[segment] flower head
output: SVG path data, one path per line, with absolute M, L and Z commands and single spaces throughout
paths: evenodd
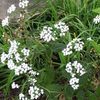
M 2 20 L 2 26 L 5 27 L 3 26 L 8 26 L 9 24 L 9 16 L 6 17 L 6 18 Z
M 97 15 L 93 20 L 94 23 L 96 24 L 100 23 L 100 15 Z
M 55 39 L 53 35 L 52 27 L 50 27 L 44 26 L 42 31 L 40 35 L 40 39 L 42 39 L 47 42 L 50 42 L 52 39 L 54 42 Z
M 15 11 L 16 10 L 16 6 L 13 4 L 8 8 L 7 13 L 11 13 Z

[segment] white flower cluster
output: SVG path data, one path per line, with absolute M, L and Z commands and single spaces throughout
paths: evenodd
M 69 82 L 69 83 L 75 91 L 77 89 L 79 88 L 79 79 L 75 77 L 72 77 Z
M 69 28 L 65 23 L 60 21 L 60 22 L 54 25 L 54 27 L 60 30 L 60 36 L 65 36 L 66 32 L 68 32 Z
M 20 8 L 24 8 L 28 6 L 29 2 L 28 0 L 19 0 L 19 6 Z M 8 26 L 9 25 L 9 21 L 10 17 L 8 16 L 6 17 L 2 20 L 2 24 L 3 28 L 4 26 Z M 10 14 L 16 10 L 16 8 L 15 4 L 13 4 L 7 9 L 7 13 Z
M 29 89 L 28 93 L 29 93 L 31 100 L 38 99 L 41 95 L 42 94 L 44 93 L 43 89 L 40 89 L 36 86 L 30 86 Z
M 47 42 L 50 42 L 52 39 L 54 42 L 55 38 L 53 36 L 53 34 L 52 27 L 50 27 L 44 26 L 42 31 L 40 35 L 40 39 L 42 39 Z
M 20 93 L 19 96 L 19 100 L 30 100 L 22 93 Z
M 97 15 L 93 20 L 94 23 L 96 24 L 100 23 L 100 15 Z
M 29 84 L 30 84 L 28 92 L 28 94 L 30 97 L 30 99 L 26 98 L 24 94 L 23 93 L 19 94 L 19 100 L 31 100 L 38 99 L 44 92 L 44 90 L 39 88 L 39 87 L 36 86 L 37 79 L 36 81 L 35 76 L 38 75 L 40 74 L 35 71 L 31 70 L 27 73 L 31 76 L 30 77 L 28 80 Z
M 53 30 L 53 28 L 51 27 L 44 26 L 42 32 L 40 34 L 40 39 L 42 39 L 46 42 L 55 41 L 57 38 L 57 34 L 55 33 L 59 33 L 58 32 L 60 30 L 59 34 L 60 33 L 59 35 L 60 37 L 65 36 L 66 32 L 68 32 L 69 28 L 64 22 L 59 22 L 58 24 L 54 24 L 54 28 L 56 29 L 56 30 Z M 57 30 L 58 30 L 58 31 L 55 31 Z
M 34 100 L 32 99 L 37 99 L 39 96 L 43 94 L 43 89 L 39 89 L 36 85 L 37 80 L 36 79 L 35 77 L 40 74 L 35 71 L 34 72 L 30 66 L 32 66 L 26 63 L 27 59 L 28 58 L 30 54 L 30 50 L 25 48 L 23 48 L 20 52 L 19 54 L 18 50 L 20 43 L 19 43 L 14 40 L 13 41 L 9 40 L 10 44 L 10 47 L 8 51 L 8 54 L 4 52 L 1 54 L 1 61 L 3 64 L 7 64 L 7 65 L 9 69 L 14 71 L 16 76 L 18 76 L 22 74 L 26 74 L 27 73 L 29 77 L 28 81 L 30 85 L 29 88 L 28 92 L 30 96 L 31 99 Z M 19 93 L 19 100 L 30 100 L 26 97 L 25 96 L 25 95 L 21 93 L 20 95 Z M 14 82 L 13 82 L 11 86 L 12 86 L 12 89 L 19 88 L 19 85 Z
M 70 73 L 71 77 L 72 77 L 69 82 L 73 89 L 78 89 L 79 85 L 78 82 L 79 84 L 79 79 L 75 77 L 78 75 L 81 76 L 85 74 L 86 72 L 82 65 L 76 61 L 72 62 L 74 63 L 68 62 L 70 63 L 67 63 L 65 71 L 66 69 L 67 73 Z M 75 84 L 76 83 L 78 84 Z
M 20 2 L 19 1 L 19 6 L 20 8 L 24 8 L 28 6 L 29 2 L 28 0 L 19 0 Z
M 73 49 L 76 51 L 81 51 L 83 48 L 84 42 L 80 40 L 82 39 L 80 38 L 76 38 L 74 39 L 70 42 L 67 44 L 66 48 L 63 49 L 62 52 L 64 56 L 69 55 L 73 53 Z
M 13 82 L 11 86 L 12 86 L 12 89 L 19 88 L 19 85 L 14 82 Z
M 9 13 L 10 14 L 16 10 L 16 6 L 13 4 L 8 8 L 7 13 Z
M 11 14 L 13 12 L 16 10 L 16 6 L 13 4 L 7 9 L 7 13 Z M 2 26 L 5 27 L 3 26 L 8 26 L 9 24 L 9 16 L 8 16 L 2 20 Z
M 24 56 L 28 57 L 30 52 L 30 50 L 26 48 L 24 48 L 20 51 L 24 54 Z
M 9 16 L 6 17 L 6 18 L 2 20 L 2 26 L 5 27 L 3 26 L 8 26 L 9 24 Z
M 26 73 L 31 70 L 31 69 L 28 64 L 24 63 L 24 58 L 28 57 L 29 55 L 30 50 L 29 49 L 25 50 L 25 49 L 26 48 L 22 49 L 22 52 L 24 56 L 22 59 L 21 56 L 18 51 L 18 47 L 20 44 L 14 40 L 12 41 L 10 41 L 10 45 L 11 45 L 8 51 L 8 53 L 7 55 L 4 51 L 1 55 L 1 62 L 4 64 L 8 63 L 7 64 L 7 65 L 10 70 L 14 70 L 15 71 L 15 75 L 18 75 Z M 18 63 L 23 62 L 20 64 Z M 26 51 L 23 51 L 24 50 Z
M 16 6 L 13 4 L 7 9 L 7 13 L 10 14 L 16 10 Z M 9 16 L 8 16 L 2 20 L 2 26 L 5 27 L 3 26 L 8 26 L 9 24 Z
M 26 73 L 31 70 L 33 70 L 27 65 L 29 64 L 23 63 L 22 64 L 15 68 L 15 75 L 25 74 Z
M 31 100 L 37 99 L 44 93 L 43 89 L 38 88 L 35 84 L 37 81 L 35 78 L 32 77 L 36 77 L 34 76 L 38 75 L 40 74 L 36 72 L 31 70 L 30 72 L 29 70 L 29 73 L 31 76 L 29 80 L 28 81 L 30 85 L 28 92 L 28 93 L 30 96 Z

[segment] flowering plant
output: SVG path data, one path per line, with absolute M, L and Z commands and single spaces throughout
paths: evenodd
M 94 18 L 94 12 L 91 12 L 93 8 L 94 4 L 93 2 L 89 3 L 89 9 L 87 5 L 88 11 L 82 5 L 86 5 L 86 2 L 77 1 L 78 5 L 76 6 L 76 1 L 66 0 L 62 1 L 62 0 L 57 1 L 53 1 L 47 0 L 47 8 L 40 8 L 42 9 L 38 14 L 36 11 L 31 11 L 28 7 L 31 6 L 28 0 L 19 0 L 18 7 L 14 4 L 9 7 L 7 11 L 8 16 L 2 20 L 1 25 L 1 44 L 0 42 L 1 47 L 0 51 L 1 55 L 0 71 L 0 75 L 4 75 L 2 79 L 1 77 L 0 88 L 3 92 L 1 93 L 4 97 L 4 99 L 10 98 L 12 100 L 52 100 L 99 100 L 100 96 L 98 95 L 100 92 L 99 74 L 100 68 L 99 69 L 100 62 L 99 57 L 100 59 L 100 49 L 99 32 L 100 15 L 95 16 Z M 18 11 L 19 16 L 18 14 L 14 24 L 12 23 L 11 14 Z M 15 92 L 14 96 L 12 95 L 11 91 Z M 88 12 L 89 12 L 93 13 L 93 15 L 89 15 Z M 73 8 L 69 9 L 68 4 Z M 94 82 L 98 80 L 98 83 Z M 46 9 L 45 13 L 44 9 Z M 33 12 L 35 12 L 34 16 Z M 72 6 L 70 5 L 75 4 Z M 60 7 L 63 6 L 63 8 Z M 87 16 L 84 15 L 87 14 Z M 86 16 L 84 17 L 81 16 Z

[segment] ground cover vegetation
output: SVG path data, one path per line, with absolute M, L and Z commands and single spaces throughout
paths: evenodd
M 43 0 L 39 6 L 37 2 L 36 7 L 31 4 L 29 0 L 19 0 L 18 5 L 12 4 L 7 10 L 8 15 L 1 21 L 0 30 L 0 89 L 0 100 L 100 100 L 100 0 Z

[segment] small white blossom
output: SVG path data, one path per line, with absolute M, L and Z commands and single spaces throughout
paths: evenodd
M 10 56 L 11 55 L 17 53 L 17 51 L 19 43 L 18 43 L 14 40 L 12 41 L 10 41 L 10 45 L 11 45 L 8 52 Z
M 16 6 L 13 4 L 8 8 L 7 13 L 11 13 L 15 11 L 16 10 Z
M 84 75 L 86 72 L 82 65 L 76 61 L 75 60 L 72 64 L 72 67 L 73 65 L 76 70 L 76 73 L 80 74 L 80 76 Z
M 80 38 L 76 38 L 74 39 L 67 44 L 66 48 L 63 49 L 62 52 L 64 56 L 69 55 L 73 53 L 73 49 L 76 51 L 81 51 L 83 48 L 84 43 L 83 40 L 82 42 Z
M 26 98 L 25 95 L 22 93 L 20 93 L 19 96 L 19 100 L 28 100 L 27 96 Z
M 4 64 L 6 60 L 8 57 L 8 56 L 4 51 L 1 55 L 1 62 Z
M 19 88 L 19 85 L 14 82 L 13 82 L 11 86 L 13 88 L 11 89 Z
M 24 8 L 28 6 L 29 2 L 28 0 L 19 0 L 20 2 L 19 1 L 19 6 L 20 8 Z
M 43 89 L 39 89 L 37 86 L 30 86 L 29 89 L 28 94 L 29 92 L 30 97 L 32 100 L 37 99 L 44 93 Z
M 6 18 L 2 20 L 2 26 L 5 27 L 3 26 L 8 26 L 9 24 L 9 16 L 6 17 Z
M 15 75 L 25 74 L 26 73 L 30 70 L 32 69 L 27 65 L 29 64 L 23 63 L 22 64 L 18 66 L 15 70 Z
M 66 69 L 65 69 L 68 73 L 72 73 L 72 69 L 73 70 L 71 62 L 70 62 L 66 65 Z
M 69 83 L 72 87 L 74 90 L 78 89 L 79 85 L 79 79 L 75 77 L 72 77 L 69 82 Z
M 75 51 L 81 51 L 83 48 L 84 42 L 80 40 L 82 39 L 78 38 L 77 38 L 74 44 L 74 47 Z
M 25 48 L 24 47 L 21 51 L 24 55 L 24 56 L 28 57 L 30 52 L 30 50 Z
M 15 53 L 15 59 L 17 63 L 23 60 L 21 59 L 23 58 L 21 58 L 19 53 L 17 53 L 19 52 Z
M 65 23 L 60 21 L 60 22 L 54 25 L 54 27 L 60 30 L 60 36 L 65 36 L 66 32 L 68 32 L 69 28 Z
M 60 21 L 60 22 L 54 25 L 54 27 L 60 30 L 61 31 L 60 36 L 65 36 L 66 32 L 68 32 L 69 28 L 65 23 Z
M 66 47 L 66 48 L 63 49 L 62 52 L 64 56 L 69 55 L 73 53 L 72 50 L 72 44 L 73 43 L 69 42 Z
M 30 78 L 28 81 L 30 82 L 30 85 L 36 85 L 34 84 L 38 81 L 34 78 Z
M 13 61 L 12 59 L 9 59 L 7 63 L 8 68 L 11 70 L 15 69 L 16 67 L 16 66 Z
M 40 35 L 40 39 L 42 39 L 47 42 L 50 42 L 51 40 L 55 41 L 55 39 L 53 35 L 52 27 L 50 27 L 44 26 L 42 31 Z
M 100 23 L 100 15 L 97 15 L 93 20 L 94 23 L 96 24 Z

